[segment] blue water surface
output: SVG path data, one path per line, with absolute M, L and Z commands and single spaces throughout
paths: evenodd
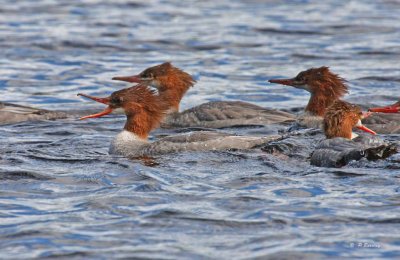
M 217 259 L 278 258 L 282 259 L 369 258 L 400 257 L 400 158 L 398 154 L 385 161 L 355 162 L 341 169 L 313 168 L 308 162 L 266 154 L 259 151 L 242 152 L 238 151 L 172 154 L 152 159 L 132 160 L 107 154 L 110 139 L 123 127 L 124 119 L 121 115 L 106 118 L 81 122 L 73 118 L 55 121 L 29 122 L 0 126 L 0 258 L 17 259 L 52 257 L 106 259 L 127 257 L 173 259 Z M 193 75 L 198 82 L 182 100 L 182 110 L 211 100 L 242 100 L 263 106 L 284 109 L 304 106 L 309 96 L 305 91 L 267 83 L 268 79 L 276 77 L 293 77 L 300 71 L 311 67 L 328 66 L 336 73 L 349 80 L 351 98 L 359 103 L 381 105 L 390 103 L 399 97 L 400 79 L 400 2 L 387 0 L 279 1 L 275 0 L 167 1 L 160 0 L 74 1 L 61 0 L 17 1 L 3 0 L 0 6 L 0 100 L 49 109 L 71 110 L 102 109 L 101 105 L 76 97 L 78 91 L 103 97 L 128 85 L 112 81 L 113 76 L 137 74 L 147 67 L 169 61 Z M 157 130 L 152 138 L 165 134 L 162 130 Z M 393 135 L 387 138 L 399 141 L 399 136 Z

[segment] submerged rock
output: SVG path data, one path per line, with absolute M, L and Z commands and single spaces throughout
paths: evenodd
M 350 161 L 365 158 L 369 160 L 373 160 L 384 159 L 396 153 L 397 151 L 397 144 L 389 143 L 376 136 L 366 135 L 360 135 L 352 140 L 341 138 L 326 139 L 319 143 L 312 154 L 310 162 L 313 165 L 323 167 L 341 167 L 347 165 Z

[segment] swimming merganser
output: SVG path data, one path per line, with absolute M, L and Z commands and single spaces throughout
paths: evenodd
M 193 87 L 196 82 L 192 77 L 192 76 L 176 67 L 174 67 L 170 62 L 166 62 L 159 65 L 154 66 L 146 69 L 139 74 L 133 76 L 113 77 L 112 80 L 126 81 L 132 83 L 139 83 L 145 85 L 149 85 L 155 87 L 167 102 L 169 103 L 170 107 L 168 112 L 179 112 L 179 105 L 181 100 L 190 87 Z
M 205 103 L 179 113 L 179 103 L 188 89 L 193 86 L 196 81 L 187 73 L 175 67 L 171 63 L 167 62 L 162 64 L 145 69 L 144 71 L 137 75 L 125 77 L 114 77 L 113 80 L 117 80 L 148 85 L 157 88 L 159 93 L 170 105 L 169 115 L 168 115 L 161 126 L 168 128 L 181 127 L 196 127 L 219 128 L 241 125 L 264 125 L 292 121 L 294 120 L 294 116 L 289 113 L 281 111 L 263 108 L 256 105 L 240 101 L 214 101 Z
M 325 135 L 327 139 L 319 143 L 311 157 L 311 164 L 316 166 L 331 167 L 340 167 L 345 165 L 352 160 L 359 160 L 362 158 L 366 158 L 370 160 L 383 159 L 397 152 L 397 148 L 395 144 L 390 144 L 374 136 L 376 133 L 362 124 L 361 120 L 371 114 L 369 113 L 363 113 L 359 107 L 344 101 L 337 100 L 326 111 L 323 122 Z M 355 127 L 369 133 L 369 135 L 358 135 L 353 133 L 352 130 Z
M 344 79 L 338 75 L 331 72 L 328 67 L 324 66 L 319 68 L 312 68 L 300 72 L 295 78 L 281 79 L 273 79 L 269 80 L 270 83 L 274 83 L 291 86 L 296 88 L 303 89 L 310 92 L 311 96 L 307 105 L 305 108 L 305 113 L 298 118 L 298 123 L 302 126 L 317 128 L 321 128 L 322 119 L 327 108 L 337 100 L 344 96 L 348 91 L 348 87 L 345 79 Z
M 254 136 L 240 136 L 217 132 L 205 131 L 175 135 L 163 138 L 152 143 L 148 142 L 148 136 L 151 130 L 157 127 L 165 115 L 166 111 L 170 108 L 170 104 L 154 91 L 143 85 L 140 85 L 120 90 L 113 93 L 108 97 L 104 98 L 93 97 L 85 94 L 77 94 L 109 106 L 106 109 L 99 113 L 83 117 L 80 119 L 97 118 L 109 114 L 115 109 L 122 108 L 127 117 L 127 121 L 122 132 L 118 134 L 112 142 L 110 148 L 110 153 L 131 157 L 149 156 L 176 152 L 191 151 L 223 150 L 230 149 L 249 149 L 257 146 L 279 137 L 275 136 L 260 137 Z
M 38 109 L 25 106 L 8 103 L 0 102 L 0 124 L 5 124 L 16 123 L 25 121 L 48 120 L 52 120 L 66 118 L 67 114 L 63 112 L 44 110 L 46 109 Z
M 290 129 L 296 129 L 296 126 L 312 128 L 321 128 L 322 130 L 323 117 L 327 108 L 337 100 L 338 100 L 348 92 L 347 81 L 338 75 L 331 72 L 328 67 L 323 66 L 319 68 L 313 68 L 300 72 L 296 77 L 289 79 L 273 79 L 269 80 L 270 83 L 274 83 L 291 86 L 309 91 L 312 94 L 305 109 L 305 113 L 299 115 L 297 119 L 297 125 L 296 125 Z M 398 123 L 400 120 L 400 115 L 379 115 L 375 114 L 365 119 L 364 124 L 373 129 L 379 133 L 400 133 L 400 126 Z M 392 105 L 393 109 L 395 109 L 395 105 Z

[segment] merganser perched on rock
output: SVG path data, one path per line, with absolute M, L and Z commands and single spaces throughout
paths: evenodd
M 90 96 L 83 94 L 77 94 L 86 97 L 98 102 L 108 105 L 106 109 L 99 113 L 83 117 L 81 119 L 100 117 L 109 114 L 116 109 L 122 108 L 127 117 L 127 121 L 122 132 L 118 134 L 112 142 L 110 148 L 110 153 L 131 157 L 150 156 L 176 152 L 193 151 L 223 150 L 230 149 L 248 149 L 253 148 L 274 139 L 279 138 L 279 136 L 269 136 L 265 137 L 251 136 L 240 136 L 217 132 L 206 131 L 183 134 L 163 138 L 153 142 L 148 142 L 148 136 L 151 130 L 157 127 L 164 117 L 166 112 L 170 109 L 170 103 L 154 91 L 143 85 L 139 85 L 133 87 L 120 90 L 113 93 L 108 97 L 104 98 L 99 98 Z
M 369 160 L 383 159 L 397 152 L 397 148 L 395 144 L 390 144 L 374 136 L 376 133 L 362 124 L 361 119 L 368 116 L 370 113 L 363 113 L 359 107 L 344 101 L 337 100 L 326 111 L 323 122 L 324 132 L 327 139 L 319 143 L 316 148 L 311 157 L 311 164 L 316 166 L 329 167 L 342 167 L 352 160 L 359 160 L 366 157 Z M 354 126 L 373 135 L 358 135 L 353 133 L 352 130 Z
M 184 95 L 188 89 L 194 85 L 196 81 L 187 73 L 175 67 L 171 63 L 167 62 L 162 64 L 145 69 L 144 71 L 137 75 L 125 77 L 114 77 L 113 80 L 117 80 L 146 85 L 157 88 L 160 96 L 170 104 L 169 114 L 163 122 L 162 127 L 170 128 L 181 127 L 196 127 L 219 128 L 241 125 L 263 125 L 293 121 L 295 117 L 291 114 L 286 112 L 270 109 L 263 108 L 259 106 L 241 101 L 214 101 L 202 104 L 179 113 L 179 105 Z
M 62 119 L 67 117 L 67 114 L 63 112 L 44 110 L 46 109 L 38 109 L 25 106 L 8 103 L 0 102 L 0 124 L 8 124 L 22 122 L 26 121 L 49 120 Z

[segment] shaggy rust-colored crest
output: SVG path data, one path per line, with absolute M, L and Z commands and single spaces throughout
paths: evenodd
M 337 137 L 341 137 L 351 139 L 352 131 L 353 128 L 362 117 L 362 113 L 361 109 L 357 106 L 341 100 L 336 100 L 327 110 L 324 117 L 324 130 L 325 134 L 328 139 Z
M 157 127 L 165 116 L 165 112 L 169 109 L 169 104 L 160 98 L 154 90 L 150 90 L 147 86 L 142 85 L 138 85 L 133 87 L 120 90 L 113 93 L 110 97 L 110 105 L 113 109 L 122 108 L 125 112 L 127 119 L 124 129 L 132 132 L 142 138 L 147 138 L 150 131 Z
M 178 68 L 174 67 L 171 63 L 165 61 L 165 63 L 155 66 L 149 68 L 143 71 L 140 76 L 144 78 L 152 78 L 155 86 L 159 91 L 164 100 L 170 104 L 171 108 L 177 111 L 179 110 L 179 104 L 184 95 L 190 87 L 192 87 L 196 82 L 192 77 L 192 76 Z
M 346 83 L 346 80 L 335 74 L 330 71 L 328 67 L 323 66 L 319 68 L 312 68 L 305 71 L 301 72 L 297 75 L 295 79 L 309 86 L 309 90 L 311 94 L 311 97 L 307 106 L 305 110 L 322 117 L 325 113 L 325 111 L 334 101 L 339 99 L 347 93 L 348 93 L 348 87 Z

